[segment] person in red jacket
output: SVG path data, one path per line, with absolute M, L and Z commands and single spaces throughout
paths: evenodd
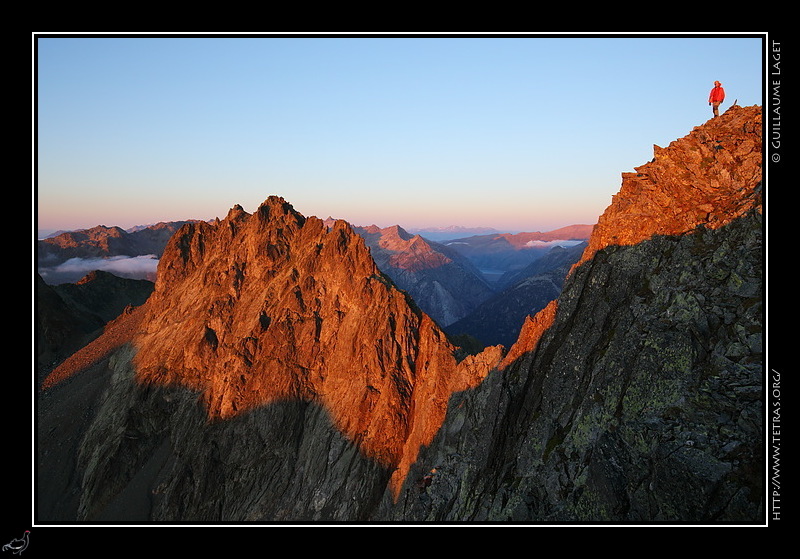
M 709 95 L 709 105 L 712 106 L 713 116 L 716 117 L 720 114 L 718 110 L 720 104 L 724 101 L 725 93 L 719 81 L 715 81 L 714 86 Z

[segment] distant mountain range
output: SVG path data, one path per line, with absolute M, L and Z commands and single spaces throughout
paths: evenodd
M 569 247 L 577 245 L 589 238 L 593 229 L 593 225 L 573 225 L 548 232 L 499 233 L 458 238 L 443 242 L 444 245 L 459 252 L 481 271 L 485 278 L 492 283 L 498 282 L 505 273 L 523 269 L 540 258 L 555 246 Z
M 364 238 L 378 267 L 391 278 L 402 289 L 408 292 L 416 303 L 441 325 L 447 325 L 467 315 L 479 304 L 491 296 L 494 292 L 477 269 L 457 251 L 418 235 L 412 235 L 399 226 L 380 228 L 373 225 L 366 227 L 354 227 L 355 232 Z
M 173 221 L 171 222 L 161 222 L 153 225 L 137 227 L 126 230 L 116 226 L 109 226 L 100 225 L 87 229 L 59 232 L 37 242 L 37 261 L 40 263 L 64 261 L 70 258 L 89 258 L 119 256 L 137 256 L 147 254 L 160 255 L 169 238 L 187 221 Z
M 76 282 L 93 270 L 100 269 L 128 279 L 148 279 L 154 282 L 157 262 L 167 243 L 174 233 L 188 221 L 174 221 L 126 230 L 119 227 L 99 225 L 88 229 L 61 232 L 52 236 L 37 241 L 37 267 L 39 275 L 49 284 Z
M 452 225 L 453 226 L 439 227 L 413 228 L 406 228 L 410 233 L 417 234 L 434 241 L 442 241 L 476 235 L 485 235 L 502 233 L 502 231 L 489 227 L 471 227 Z

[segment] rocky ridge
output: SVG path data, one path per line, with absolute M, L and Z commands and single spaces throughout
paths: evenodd
M 573 269 L 592 259 L 597 252 L 607 247 L 633 245 L 660 235 L 683 235 L 699 227 L 714 229 L 722 227 L 756 209 L 761 210 L 762 156 L 762 141 L 763 133 L 761 108 L 757 106 L 743 108 L 735 104 L 721 116 L 693 129 L 689 135 L 674 141 L 666 148 L 654 147 L 654 157 L 650 162 L 622 174 L 622 186 L 594 227 L 587 247 Z
M 609 206 L 599 219 L 580 263 L 588 260 L 599 250 L 606 246 L 635 244 L 656 235 L 680 235 L 701 225 L 707 228 L 719 228 L 749 212 L 760 200 L 762 173 L 762 124 L 760 107 L 741 107 L 734 105 L 721 116 L 693 129 L 689 135 L 672 142 L 664 149 L 654 144 L 654 156 L 651 161 L 622 174 L 622 185 Z

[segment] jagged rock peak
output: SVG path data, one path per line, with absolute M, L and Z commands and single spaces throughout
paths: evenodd
M 306 218 L 280 197 L 269 197 L 252 216 L 235 206 L 224 220 L 215 223 L 188 223 L 172 237 L 161 258 L 156 291 L 125 327 L 116 328 L 117 338 L 101 347 L 119 347 L 127 338 L 136 350 L 133 362 L 139 384 L 183 386 L 200 393 L 210 420 L 225 420 L 273 402 L 296 400 L 316 402 L 327 410 L 337 427 L 367 455 L 394 472 L 394 488 L 398 488 L 421 446 L 429 443 L 444 417 L 449 394 L 477 385 L 501 358 L 502 348 L 491 348 L 482 356 L 462 360 L 439 327 L 378 269 L 363 239 L 344 220 L 336 220 L 330 229 L 317 217 Z M 83 356 L 72 363 L 85 363 L 91 356 Z
M 225 219 L 231 221 L 235 221 L 248 218 L 250 214 L 249 214 L 243 209 L 241 205 L 235 204 L 229 211 Z
M 213 223 L 199 222 L 189 223 L 176 233 L 165 248 L 159 264 L 157 291 L 163 291 L 178 278 L 200 265 L 211 266 L 219 262 L 228 262 L 222 265 L 237 267 L 243 262 L 270 261 L 272 265 L 280 259 L 285 260 L 291 258 L 290 250 L 296 249 L 294 238 L 299 235 L 301 244 L 309 242 L 308 237 L 320 236 L 328 232 L 336 234 L 328 240 L 335 239 L 340 252 L 345 246 L 353 245 L 351 261 L 357 262 L 367 275 L 375 274 L 374 265 L 363 242 L 347 223 L 341 220 L 334 221 L 328 229 L 323 221 L 315 217 L 306 218 L 281 196 L 269 196 L 251 216 L 238 204 L 231 208 L 226 217 Z M 318 249 L 324 245 L 321 238 L 315 245 Z
M 383 230 L 384 234 L 391 237 L 395 237 L 399 239 L 404 241 L 408 241 L 412 239 L 412 235 L 405 231 L 401 226 L 397 225 L 393 225 L 388 227 Z
M 282 197 L 274 195 L 271 195 L 260 205 L 258 210 L 261 212 L 277 212 L 283 214 L 300 216 L 299 212 L 296 211 L 293 206 Z

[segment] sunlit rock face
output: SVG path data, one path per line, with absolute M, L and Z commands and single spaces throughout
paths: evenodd
M 99 339 L 52 374 L 47 386 L 111 354 L 118 360 L 124 347 L 130 347 L 131 362 L 119 365 L 138 387 L 185 387 L 200 395 L 208 422 L 223 423 L 261 408 L 297 402 L 318 407 L 337 434 L 337 448 L 352 445 L 363 458 L 377 465 L 396 494 L 420 446 L 429 443 L 442 421 L 450 394 L 477 385 L 501 357 L 501 348 L 491 348 L 481 355 L 462 358 L 433 321 L 379 271 L 362 239 L 342 220 L 328 228 L 320 219 L 303 217 L 281 198 L 270 197 L 252 216 L 236 206 L 219 222 L 186 224 L 169 242 L 161 259 L 155 291 L 145 305 L 120 319 Z M 98 505 L 88 496 L 82 509 L 85 515 L 95 514 Z M 106 473 L 102 462 L 91 462 L 96 481 Z M 108 415 L 98 417 L 95 427 L 120 415 L 109 406 Z M 124 408 L 139 399 L 129 396 L 111 405 Z M 159 494 L 164 503 L 172 486 L 169 482 Z M 96 441 L 106 447 L 110 441 Z M 85 445 L 84 452 L 96 452 Z
M 721 116 L 695 128 L 686 136 L 674 141 L 664 148 L 654 145 L 654 159 L 624 174 L 621 187 L 604 213 L 600 217 L 581 261 L 586 261 L 604 246 L 634 244 L 657 235 L 676 235 L 685 233 L 697 227 L 718 228 L 760 206 L 762 171 L 762 110 L 759 106 L 745 107 L 733 106 Z

